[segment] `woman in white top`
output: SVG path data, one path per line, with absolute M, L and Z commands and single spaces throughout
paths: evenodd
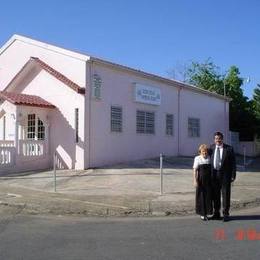
M 193 171 L 193 183 L 196 188 L 195 206 L 196 210 L 196 214 L 200 215 L 202 220 L 206 221 L 209 218 L 206 216 L 212 214 L 212 201 L 211 190 L 212 192 L 211 185 L 211 171 L 210 158 L 208 154 L 208 150 L 207 145 L 203 144 L 199 146 L 199 155 L 194 158 Z

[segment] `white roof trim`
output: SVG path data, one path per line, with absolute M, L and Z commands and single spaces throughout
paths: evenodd
M 17 40 L 22 42 L 40 47 L 46 49 L 50 50 L 57 53 L 61 53 L 61 54 L 75 58 L 81 60 L 86 61 L 90 59 L 90 56 L 89 56 L 72 51 L 59 47 L 46 43 L 39 41 L 23 36 L 15 34 L 0 48 L 0 55 L 11 45 Z
M 90 57 L 90 62 L 92 61 L 102 65 L 108 66 L 112 67 L 116 69 L 119 69 L 133 73 L 137 75 L 143 76 L 150 79 L 159 81 L 165 84 L 167 84 L 178 88 L 182 88 L 199 93 L 200 93 L 220 99 L 225 100 L 229 103 L 232 99 L 228 97 L 225 97 L 221 95 L 195 86 L 190 84 L 185 83 L 180 81 L 169 79 L 153 74 L 143 71 L 135 69 L 122 65 L 111 62 L 97 58 L 93 57 Z

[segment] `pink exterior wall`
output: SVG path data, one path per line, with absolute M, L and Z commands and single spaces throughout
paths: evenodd
M 7 101 L 4 101 L 0 106 L 0 112 L 2 109 L 6 112 L 5 117 L 6 118 L 5 121 L 6 125 L 5 126 L 5 140 L 15 141 L 15 129 L 16 111 L 17 110 L 16 106 Z M 0 120 L 0 140 L 3 140 L 3 116 Z
M 102 81 L 101 100 L 91 99 L 90 138 L 90 167 L 144 158 L 154 157 L 162 153 L 170 155 L 177 155 L 177 90 L 176 88 L 125 72 L 94 64 L 92 72 L 97 74 L 101 77 Z M 162 97 L 160 106 L 138 103 L 134 101 L 134 82 L 155 87 L 160 88 Z M 155 134 L 136 134 L 136 110 L 150 111 L 155 112 Z M 121 106 L 123 110 L 123 131 L 120 133 L 110 132 L 110 113 L 111 105 Z M 174 115 L 174 136 L 167 136 L 165 132 L 165 118 L 167 113 Z
M 26 79 L 19 82 L 19 86 L 14 91 L 21 93 L 35 95 L 39 96 L 55 105 L 58 108 L 49 113 L 50 122 L 50 152 L 51 158 L 56 149 L 67 168 L 84 169 L 84 136 L 85 118 L 84 95 L 79 94 L 43 70 L 39 71 L 34 68 L 29 75 L 26 75 Z M 27 62 L 32 57 L 37 57 L 41 59 L 46 63 L 63 74 L 71 80 L 84 88 L 86 85 L 86 61 L 89 57 L 79 54 L 53 46 L 26 38 L 18 36 L 18 40 L 12 41 L 8 47 L 7 43 L 0 51 L 0 64 L 1 72 L 6 77 L 0 77 L 0 90 L 4 89 L 11 80 Z M 75 108 L 79 108 L 79 143 L 75 144 Z
M 88 167 L 93 167 L 157 156 L 161 153 L 168 155 L 194 155 L 200 143 L 211 143 L 213 139 L 213 133 L 217 130 L 224 131 L 224 103 L 222 99 L 182 87 L 173 86 L 165 80 L 157 80 L 152 77 L 117 66 L 100 64 L 96 62 L 87 62 L 89 57 L 28 39 L 27 42 L 21 39 L 14 41 L 6 50 L 0 49 L 0 64 L 1 72 L 6 76 L 0 78 L 0 89 L 4 88 L 29 59 L 32 56 L 38 57 L 82 87 L 86 86 L 86 96 L 77 93 L 45 71 L 32 69 L 26 76 L 26 80 L 21 80 L 16 91 L 26 94 L 37 95 L 48 101 L 58 108 L 48 111 L 47 119 L 49 125 L 50 155 L 50 160 L 45 162 L 51 166 L 53 152 L 57 151 L 62 160 L 68 168 L 82 169 Z M 159 88 L 161 92 L 161 102 L 159 106 L 134 102 L 134 82 L 149 86 Z M 137 110 L 150 111 L 155 113 L 155 134 L 136 134 L 136 114 Z M 112 105 L 123 107 L 123 133 L 115 133 L 110 131 L 110 114 Z M 188 137 L 188 117 L 200 118 L 200 138 Z M 91 97 L 93 76 L 96 72 L 102 79 L 101 100 L 97 100 Z M 174 136 L 167 136 L 165 132 L 166 124 L 166 114 L 174 114 Z M 79 143 L 75 144 L 75 108 L 79 108 Z M 227 110 L 227 122 L 228 120 L 228 108 Z
M 198 146 L 203 143 L 208 144 L 213 143 L 213 138 L 214 132 L 219 131 L 225 133 L 224 120 L 224 100 L 219 99 L 208 95 L 197 93 L 193 91 L 185 89 L 182 89 L 180 93 L 180 155 L 192 155 L 197 154 Z M 188 117 L 200 119 L 200 137 L 189 137 L 188 134 Z M 228 108 L 227 110 L 227 121 L 228 119 Z
M 8 48 L 4 50 L 0 49 L 0 63 L 1 75 L 4 75 L 4 77 L 0 77 L 0 90 L 2 90 L 12 79 L 31 57 L 37 57 L 41 59 L 49 65 L 61 72 L 76 83 L 83 87 L 85 86 L 85 61 L 78 55 L 80 57 L 76 57 L 71 54 L 72 52 L 67 51 L 60 48 L 55 47 L 51 47 L 47 44 L 46 44 L 29 39 L 23 40 L 23 36 L 20 40 L 15 40 Z
M 52 158 L 50 152 L 49 126 L 50 124 L 49 115 L 52 113 L 53 109 L 48 109 L 44 108 L 27 106 L 23 106 L 19 105 L 18 107 L 17 105 L 17 115 L 16 115 L 19 126 L 18 130 L 18 134 L 19 140 L 24 138 L 21 136 L 27 134 L 25 133 L 21 133 L 21 130 L 20 126 L 23 126 L 27 127 L 27 124 L 28 114 L 36 114 L 36 118 L 40 118 L 40 119 L 43 123 L 46 129 L 45 132 L 45 141 L 44 139 L 45 145 L 44 153 L 41 157 L 37 158 L 29 157 L 17 156 L 16 161 L 16 171 L 34 170 L 43 169 L 47 169 L 51 167 L 52 166 L 51 162 Z
M 5 170 L 15 172 L 19 172 L 23 171 L 45 169 L 50 168 L 51 157 L 49 151 L 49 138 L 46 138 L 44 148 L 45 146 L 44 153 L 40 157 L 34 156 L 23 156 L 18 152 L 23 150 L 23 147 L 19 147 L 19 143 L 20 142 L 16 143 L 17 138 L 16 137 L 16 124 L 18 124 L 18 132 L 19 140 L 22 139 L 22 135 L 21 126 L 26 127 L 27 125 L 27 114 L 35 114 L 43 121 L 46 128 L 46 136 L 48 136 L 48 127 L 49 123 L 48 116 L 52 110 L 50 109 L 33 107 L 29 106 L 16 106 L 7 101 L 0 105 L 0 110 L 3 109 L 6 113 L 6 140 L 12 140 L 15 145 L 14 155 L 13 153 L 15 164 L 15 168 L 13 168 L 13 164 L 11 165 L 1 165 L 0 171 Z M 11 168 L 6 167 L 4 166 L 10 166 Z M 0 139 L 3 140 L 3 138 Z
M 179 87 L 166 84 L 159 81 L 140 76 L 133 73 L 94 63 L 91 70 L 91 75 L 98 74 L 102 80 L 101 100 L 96 100 L 91 97 L 90 118 L 90 167 L 92 167 L 126 161 L 157 156 L 161 153 L 174 156 L 178 155 L 193 156 L 197 153 L 198 146 L 202 143 L 211 144 L 213 140 L 213 135 L 215 131 L 221 131 L 225 134 L 224 113 L 224 100 L 202 93 L 182 87 L 180 91 L 180 117 L 178 121 L 178 91 Z M 160 106 L 138 103 L 134 101 L 134 88 L 133 83 L 138 83 L 154 87 L 160 88 L 162 98 Z M 150 111 L 155 112 L 155 135 L 141 134 L 136 134 L 136 110 Z M 111 105 L 121 106 L 123 109 L 123 133 L 115 133 L 110 131 L 110 113 Z M 200 119 L 200 137 L 188 137 L 188 117 Z M 165 118 L 167 113 L 174 115 L 174 136 L 167 136 L 165 133 Z M 228 103 L 227 105 L 227 122 L 228 120 Z
M 50 152 L 52 156 L 55 150 L 57 151 L 68 168 L 83 169 L 84 167 L 84 95 L 79 94 L 46 72 L 42 70 L 24 89 L 22 93 L 26 94 L 37 95 L 41 94 L 40 96 L 47 101 L 56 106 L 56 109 L 52 109 L 50 116 L 49 114 L 50 128 Z M 79 108 L 79 143 L 75 144 L 75 108 Z

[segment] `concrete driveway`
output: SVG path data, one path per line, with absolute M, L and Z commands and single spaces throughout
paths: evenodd
M 130 163 L 82 171 L 58 170 L 56 181 L 56 192 L 54 192 L 54 176 L 53 171 L 34 172 L 30 172 L 15 174 L 8 174 L 0 176 L 0 205 L 7 207 L 17 207 L 21 209 L 25 212 L 37 214 L 67 214 L 100 215 L 104 216 L 109 215 L 175 215 L 194 214 L 194 205 L 195 189 L 192 184 L 192 169 L 193 158 L 178 157 L 169 157 L 164 159 L 163 180 L 163 195 L 160 194 L 160 181 L 159 158 L 137 161 Z M 238 158 L 238 168 L 237 179 L 232 189 L 232 208 L 233 210 L 260 205 L 260 158 L 251 160 L 245 172 L 240 164 L 243 158 Z

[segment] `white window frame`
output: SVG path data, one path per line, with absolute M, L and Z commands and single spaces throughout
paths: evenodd
M 43 121 L 38 117 L 37 116 L 38 121 L 37 119 L 37 140 L 45 140 L 45 127 Z
M 42 120 L 34 113 L 30 114 L 28 114 L 27 117 L 26 135 L 27 140 L 45 140 L 45 129 L 46 129 Z M 41 137 L 38 136 L 41 135 Z M 28 123 L 31 122 L 30 124 Z M 29 130 L 30 128 L 30 132 Z M 29 136 L 30 135 L 32 136 Z
M 28 140 L 35 140 L 36 134 L 36 114 L 28 114 L 27 117 L 27 121 L 26 136 Z

